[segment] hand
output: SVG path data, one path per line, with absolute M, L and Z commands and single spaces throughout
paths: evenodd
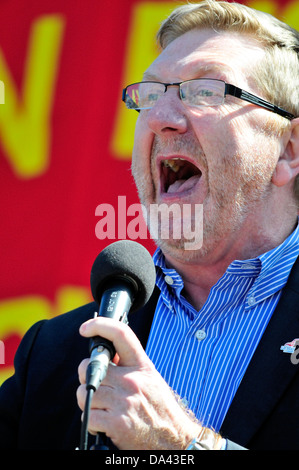
M 106 377 L 94 395 L 91 406 L 89 425 L 89 431 L 92 435 L 102 431 L 111 439 L 118 449 L 137 450 L 183 450 L 201 430 L 201 426 L 180 406 L 175 395 L 157 371 L 145 353 L 139 341 L 131 329 L 123 323 L 106 318 L 98 317 L 83 324 L 80 329 L 81 335 L 86 337 L 101 336 L 106 338 L 113 342 L 117 352 L 114 362 L 116 366 L 110 365 Z M 81 384 L 77 391 L 77 398 L 80 409 L 84 409 L 86 394 L 85 382 L 86 370 L 89 359 L 84 359 L 79 366 L 79 378 Z

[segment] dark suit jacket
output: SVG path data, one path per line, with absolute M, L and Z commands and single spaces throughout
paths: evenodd
M 80 324 L 92 317 L 97 308 L 96 304 L 92 303 L 68 313 L 36 324 L 27 332 L 15 357 L 15 375 L 3 384 L 0 390 L 0 449 L 74 449 L 80 444 L 81 413 L 76 402 L 76 390 L 79 384 L 78 379 L 77 368 L 82 359 L 89 356 L 88 348 L 89 340 L 81 337 L 78 332 Z M 278 450 L 299 449 L 299 366 L 292 363 L 289 355 L 280 351 L 280 345 L 299 337 L 299 262 L 296 262 L 279 303 L 257 349 L 228 411 L 221 430 L 223 436 L 236 443 L 250 449 Z M 145 347 L 158 295 L 155 289 L 153 296 L 145 307 L 131 316 L 130 325 Z M 229 448 L 234 448 L 230 441 Z

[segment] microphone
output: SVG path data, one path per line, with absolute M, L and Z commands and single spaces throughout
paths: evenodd
M 150 253 L 139 243 L 129 240 L 120 240 L 109 245 L 98 255 L 91 269 L 90 282 L 92 295 L 100 307 L 97 316 L 108 317 L 128 324 L 128 312 L 133 313 L 147 303 L 154 289 L 156 277 L 155 267 Z M 86 380 L 86 388 L 95 391 L 105 377 L 110 361 L 116 353 L 113 343 L 106 339 L 98 336 L 92 338 L 90 342 L 90 362 L 87 369 Z

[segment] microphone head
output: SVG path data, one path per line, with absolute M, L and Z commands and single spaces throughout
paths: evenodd
M 109 245 L 99 254 L 95 260 L 91 270 L 90 282 L 92 295 L 97 303 L 100 303 L 101 296 L 107 282 L 122 278 L 126 280 L 135 288 L 134 299 L 130 312 L 136 311 L 144 305 L 149 299 L 155 286 L 156 276 L 156 270 L 151 256 L 147 249 L 140 244 L 130 240 L 120 240 Z

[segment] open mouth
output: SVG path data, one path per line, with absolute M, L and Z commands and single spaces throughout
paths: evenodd
M 178 193 L 192 189 L 198 182 L 202 174 L 199 168 L 198 168 L 192 163 L 184 159 L 180 158 L 173 158 L 169 159 L 161 160 L 161 191 L 169 194 Z

